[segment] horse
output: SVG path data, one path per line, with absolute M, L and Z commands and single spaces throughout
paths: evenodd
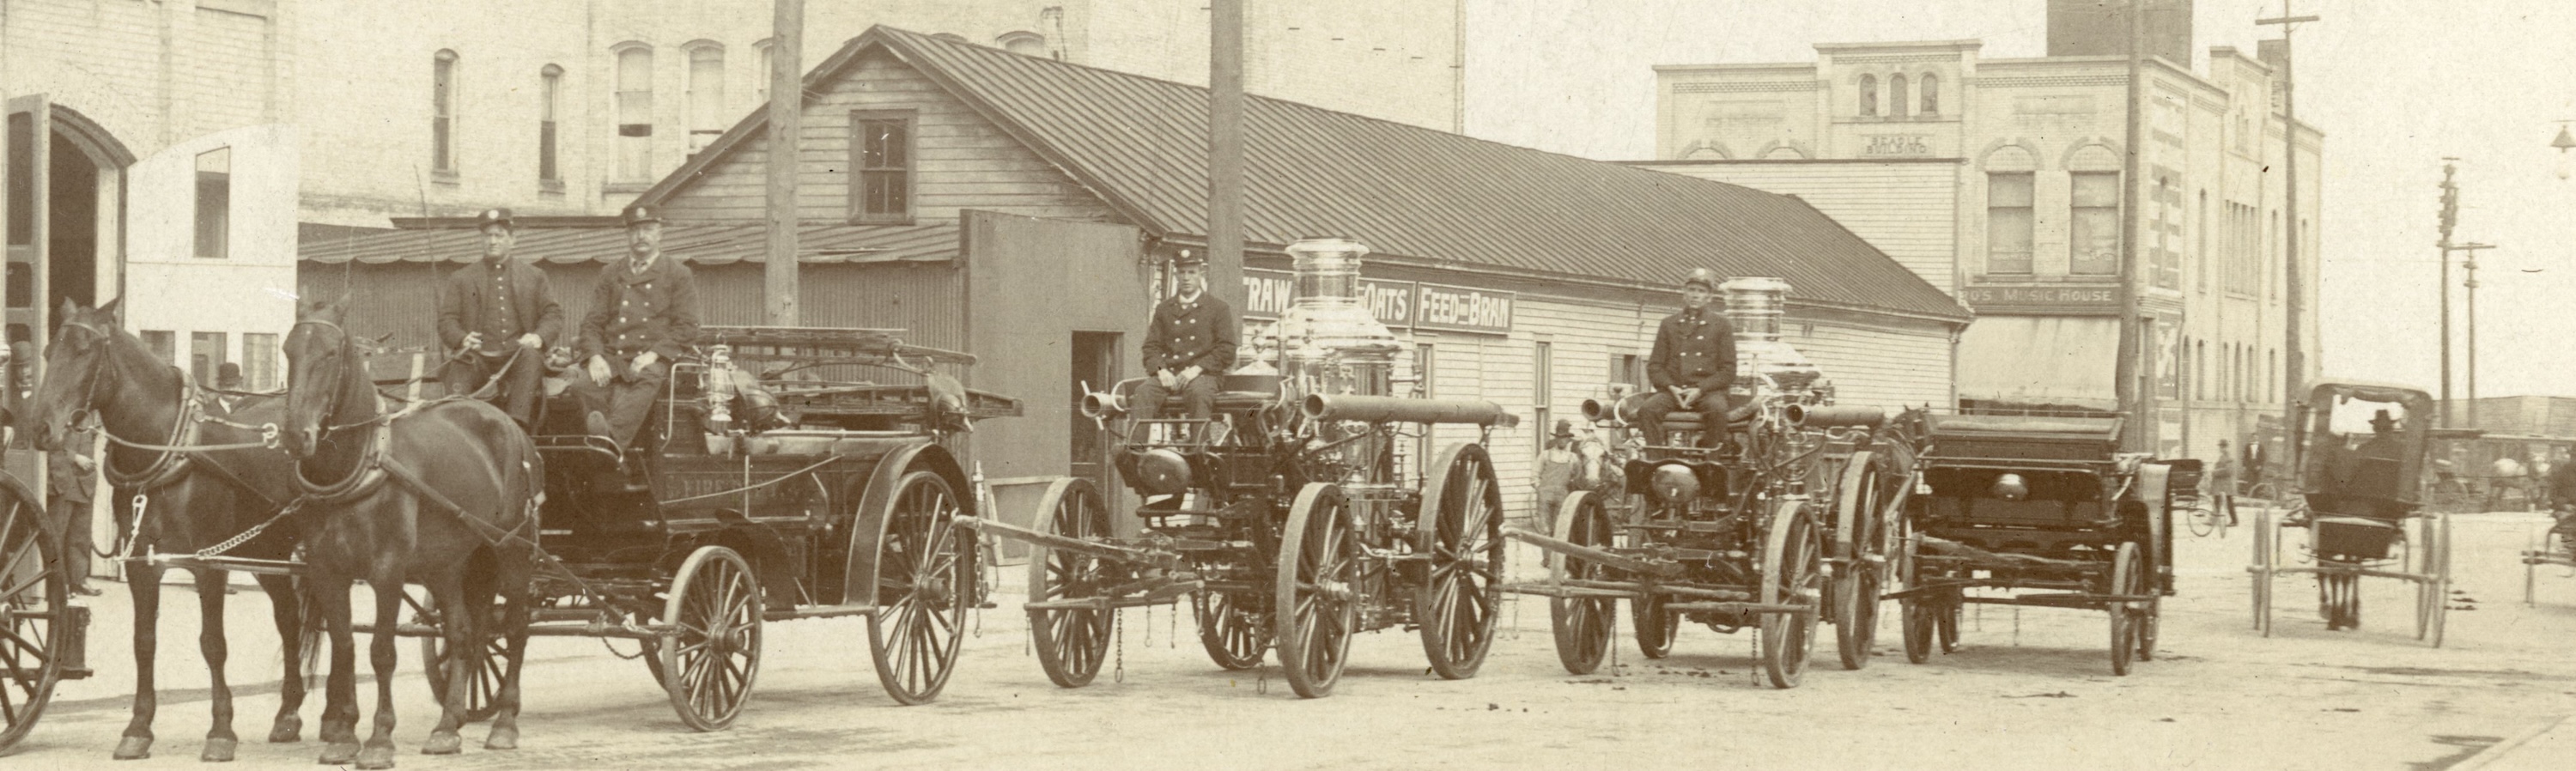
M 296 484 L 316 518 L 305 539 L 306 575 L 334 645 L 324 723 L 324 765 L 354 761 L 362 769 L 393 767 L 395 638 L 406 582 L 423 584 L 439 612 L 450 658 L 443 712 L 422 753 L 455 754 L 460 748 L 474 654 L 485 650 L 494 631 L 507 636 L 505 673 L 495 694 L 486 750 L 516 749 L 520 687 L 536 553 L 537 513 L 543 498 L 543 465 L 532 440 L 504 411 L 484 401 L 462 397 L 412 403 L 399 412 L 386 414 L 352 336 L 342 326 L 346 301 L 300 302 L 297 321 L 283 343 L 289 372 L 282 442 L 296 461 Z M 350 585 L 364 579 L 374 591 L 375 629 L 370 653 L 378 692 L 373 734 L 361 745 L 354 740 L 357 719 Z M 495 597 L 502 605 L 501 619 L 490 618 Z
M 119 502 L 138 500 L 127 553 L 140 549 L 182 554 L 208 551 L 246 533 L 251 535 L 225 552 L 233 556 L 280 561 L 290 557 L 300 527 L 273 491 L 292 490 L 293 463 L 278 453 L 257 447 L 263 436 L 249 427 L 282 419 L 283 400 L 250 395 L 227 411 L 190 386 L 182 372 L 121 327 L 116 300 L 92 310 L 66 300 L 24 428 L 40 451 L 58 451 L 74 425 L 95 414 L 111 442 L 103 467 Z M 148 758 L 154 738 L 151 727 L 157 708 L 154 673 L 162 566 L 134 561 L 128 583 L 133 597 L 136 686 L 131 718 L 113 755 L 117 759 Z M 227 570 L 194 568 L 201 609 L 200 645 L 211 679 L 212 721 L 200 759 L 211 762 L 232 761 L 239 741 L 233 730 L 233 694 L 226 677 L 225 603 Z M 285 665 L 280 704 L 268 741 L 278 743 L 299 742 L 305 686 L 301 673 L 303 618 L 291 577 L 261 574 L 257 579 L 271 600 Z M 177 452 L 158 447 L 231 447 Z

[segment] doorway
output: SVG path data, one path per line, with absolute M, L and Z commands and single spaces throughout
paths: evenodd
M 1068 474 L 1091 481 L 1100 492 L 1108 509 L 1113 512 L 1126 511 L 1124 486 L 1120 484 L 1111 461 L 1115 438 L 1080 410 L 1087 388 L 1107 392 L 1121 379 L 1122 365 L 1121 348 L 1122 332 L 1072 332 L 1069 388 L 1072 405 L 1069 435 L 1070 447 Z M 1132 518 L 1112 516 L 1112 530 L 1123 537 L 1134 524 Z

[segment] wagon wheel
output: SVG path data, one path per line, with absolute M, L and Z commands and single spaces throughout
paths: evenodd
M 1272 642 L 1273 621 L 1269 614 L 1248 609 L 1244 606 L 1258 598 L 1230 593 L 1203 592 L 1193 595 L 1193 606 L 1202 644 L 1212 661 L 1222 668 L 1231 671 L 1249 670 L 1260 665 Z
M 1616 602 L 1612 597 L 1551 597 L 1550 616 L 1557 652 L 1564 667 L 1572 674 L 1588 674 L 1596 670 L 1608 651 Z M 1602 500 L 1594 491 L 1571 492 L 1562 507 L 1555 534 L 1558 539 L 1593 548 L 1610 548 L 1613 538 L 1611 522 Z M 1601 580 L 1606 568 L 1570 555 L 1556 554 L 1550 560 L 1551 581 L 1561 586 L 1568 580 Z
M 1085 686 L 1096 676 L 1111 641 L 1111 622 L 1115 611 L 1102 608 L 1028 609 L 1034 648 L 1047 677 L 1062 688 Z M 1108 587 L 1117 581 L 1107 575 L 1103 559 L 1076 551 L 1050 549 L 1042 544 L 1033 545 L 1029 559 L 1028 595 L 1030 602 L 1106 599 Z M 1081 540 L 1099 539 L 1110 535 L 1108 512 L 1098 492 L 1083 478 L 1057 479 L 1046 491 L 1037 510 L 1046 514 L 1046 533 Z
M 1649 593 L 1630 599 L 1631 627 L 1640 653 L 1649 659 L 1661 659 L 1669 656 L 1681 625 L 1679 611 L 1668 609 L 1669 597 L 1663 594 Z
M 1444 679 L 1465 679 L 1475 675 L 1490 648 L 1496 623 L 1506 544 L 1500 533 L 1503 520 L 1502 489 L 1484 447 L 1462 443 L 1447 450 L 1436 466 L 1445 470 L 1424 492 L 1423 504 L 1436 507 L 1435 515 L 1420 517 L 1420 542 L 1429 556 L 1426 584 L 1415 595 L 1414 617 L 1419 624 L 1423 647 L 1432 670 Z
M 1841 558 L 1843 569 L 1833 577 L 1837 653 L 1845 670 L 1863 669 L 1873 654 L 1885 555 L 1877 550 L 1889 515 L 1885 508 L 1891 501 L 1890 476 L 1877 455 L 1869 451 L 1857 451 L 1850 457 L 1836 494 L 1835 555 Z
M 1287 520 L 1276 573 L 1277 643 L 1280 661 L 1292 688 L 1301 698 L 1327 697 L 1347 663 L 1348 645 L 1354 630 L 1360 597 L 1355 585 L 1360 547 L 1349 526 L 1348 503 L 1339 488 L 1328 483 L 1309 483 L 1298 493 Z
M 961 645 L 974 577 L 971 544 L 957 536 L 952 521 L 960 507 L 946 479 L 927 470 L 907 473 L 887 501 L 892 508 L 883 518 L 884 532 L 877 548 L 878 608 L 870 617 L 871 650 L 882 685 L 896 701 L 910 706 L 934 700 L 952 673 Z
M 2279 536 L 2273 525 L 2272 513 L 2268 503 L 2256 512 L 2251 533 L 2252 564 L 2249 568 L 2253 619 L 2253 625 L 2264 637 L 2269 637 L 2274 569 L 2275 549 L 2272 542 Z
M 483 654 L 469 665 L 465 720 L 470 723 L 490 719 L 496 711 L 499 690 L 507 663 L 507 640 L 503 636 L 489 633 L 497 624 L 503 612 L 497 597 L 491 609 L 479 619 L 473 633 L 484 638 Z M 437 703 L 445 705 L 449 683 L 446 673 L 451 660 L 444 632 L 445 615 L 432 597 L 425 593 L 413 602 L 415 622 L 438 630 L 442 633 L 423 637 L 420 644 L 425 678 Z
M 1932 617 L 1941 652 L 1954 653 L 1958 648 L 1960 636 L 1959 628 L 1964 606 L 1964 589 L 1954 588 L 1945 592 L 1936 607 L 1937 612 Z
M 62 661 L 76 632 L 63 624 L 82 624 L 86 616 L 69 611 L 68 590 L 71 579 L 60 557 L 60 543 L 40 507 L 13 479 L 0 482 L 0 551 L 0 636 L 0 754 L 4 754 L 33 729 L 48 703 L 54 687 L 63 674 Z
M 1824 579 L 1821 569 L 1821 535 L 1806 510 L 1806 500 L 1794 498 L 1779 501 L 1775 506 L 1764 551 L 1761 574 L 1763 580 L 1760 601 L 1766 605 L 1788 605 L 1801 607 L 1802 611 L 1766 613 L 1761 619 L 1760 638 L 1763 662 L 1768 679 L 1778 689 L 1798 686 L 1813 645 L 1814 633 L 1819 622 Z
M 2421 518 L 2423 532 L 2418 584 L 2417 638 L 2429 640 L 2434 647 L 2440 647 L 2447 606 L 2450 540 L 2447 531 L 2446 515 L 2435 513 Z
M 662 640 L 657 650 L 669 700 L 683 722 L 696 731 L 713 731 L 729 726 L 747 701 L 759 667 L 762 619 L 761 591 L 747 562 L 729 547 L 708 545 L 693 551 L 674 574 L 661 620 L 678 628 Z
M 2138 631 L 2132 616 L 2131 603 L 2120 601 L 2108 602 L 2111 665 L 2114 675 L 2127 675 L 2137 643 L 2135 636 Z M 2143 593 L 2145 578 L 2138 545 L 2134 542 L 2123 542 L 2116 550 L 2106 593 L 2121 595 Z

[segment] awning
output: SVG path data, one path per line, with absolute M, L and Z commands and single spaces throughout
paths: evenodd
M 1987 400 L 2010 403 L 2062 405 L 2117 409 L 2115 374 L 2118 343 L 2117 319 L 2105 317 L 1979 316 L 1962 335 L 1957 370 L 1958 392 L 1962 400 Z
M 810 223 L 799 228 L 799 263 L 950 262 L 959 256 L 958 227 L 948 223 L 872 226 Z M 365 231 L 353 229 L 299 239 L 299 260 L 314 263 L 468 262 L 481 256 L 481 235 L 470 227 Z M 766 225 L 758 223 L 672 223 L 664 226 L 663 252 L 694 265 L 766 262 Z M 614 226 L 522 226 L 514 252 L 518 257 L 562 264 L 592 263 L 621 258 L 628 252 L 625 229 Z

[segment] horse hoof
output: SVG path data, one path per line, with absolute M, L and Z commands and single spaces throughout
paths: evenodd
M 370 744 L 360 753 L 355 764 L 356 768 L 364 770 L 390 769 L 395 767 L 394 749 L 389 743 L 384 744 Z
M 518 748 L 518 731 L 514 728 L 495 727 L 488 736 L 484 748 L 488 750 L 514 750 Z
M 117 760 L 136 760 L 149 758 L 153 737 L 126 736 L 121 739 L 112 757 Z
M 299 716 L 283 716 L 276 721 L 267 739 L 269 743 L 295 743 L 300 742 L 301 721 Z
M 355 742 L 336 742 L 327 745 L 324 752 L 318 758 L 317 763 L 323 765 L 346 765 L 356 758 L 360 753 L 360 745 Z
M 199 759 L 203 762 L 229 762 L 235 759 L 235 752 L 239 741 L 229 738 L 219 739 L 209 738 L 206 743 Z
M 425 755 L 451 755 L 461 753 L 462 741 L 461 736 L 455 733 L 433 733 L 422 747 L 421 753 Z

